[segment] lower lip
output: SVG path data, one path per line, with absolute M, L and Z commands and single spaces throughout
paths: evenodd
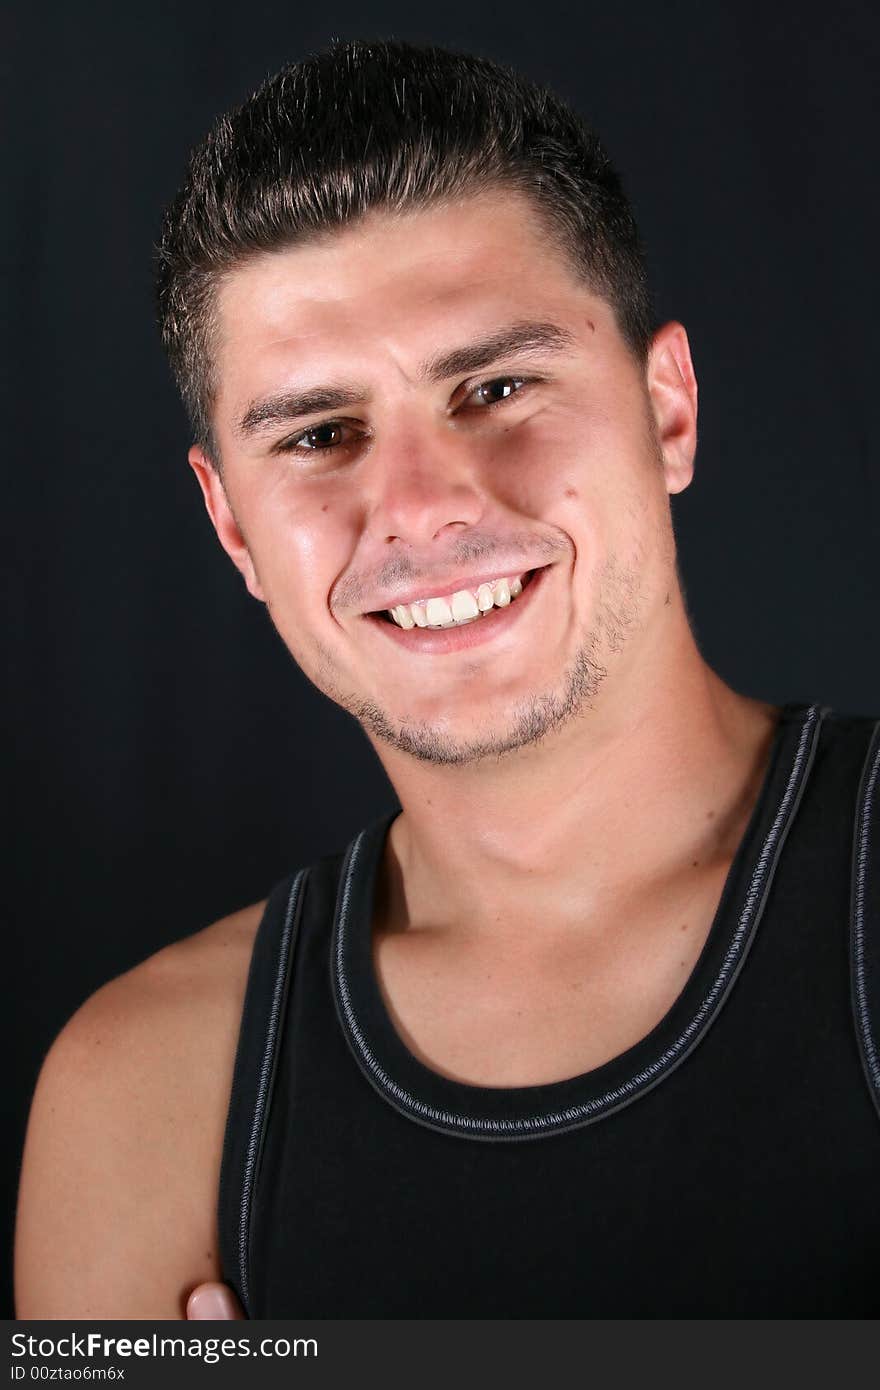
M 494 607 L 483 616 L 457 627 L 433 629 L 416 627 L 405 630 L 393 622 L 371 614 L 365 616 L 392 641 L 412 652 L 436 655 L 468 650 L 487 643 L 509 631 L 522 617 L 533 602 L 536 591 L 541 587 L 551 566 L 545 566 L 534 571 L 531 579 L 518 596 L 505 607 Z

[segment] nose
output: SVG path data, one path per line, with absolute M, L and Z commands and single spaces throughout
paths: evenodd
M 464 440 L 445 434 L 441 428 L 411 431 L 395 440 L 387 438 L 375 446 L 371 459 L 370 511 L 367 529 L 379 544 L 399 541 L 409 546 L 423 546 L 439 537 L 449 528 L 467 528 L 478 523 L 485 512 L 486 500 L 478 475 L 477 463 Z

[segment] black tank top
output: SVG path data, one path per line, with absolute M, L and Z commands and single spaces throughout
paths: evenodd
M 880 1311 L 880 814 L 871 822 L 880 768 L 880 722 L 791 703 L 784 707 L 760 794 L 736 854 L 703 950 L 683 990 L 656 1027 L 626 1052 L 590 1072 L 551 1084 L 499 1089 L 454 1082 L 424 1064 L 402 1042 L 383 1003 L 371 960 L 371 911 L 376 875 L 392 814 L 367 827 L 346 850 L 290 875 L 272 891 L 253 948 L 224 1144 L 219 1205 L 222 1270 L 251 1318 L 869 1318 Z

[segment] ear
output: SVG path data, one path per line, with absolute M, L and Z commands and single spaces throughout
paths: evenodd
M 652 340 L 647 366 L 647 383 L 660 446 L 662 452 L 668 492 L 672 494 L 682 492 L 692 479 L 697 440 L 697 383 L 692 363 L 687 335 L 683 325 L 677 322 L 669 322 L 659 329 Z
M 260 601 L 266 601 L 244 537 L 230 504 L 223 484 L 219 474 L 200 446 L 194 444 L 188 452 L 188 460 L 195 473 L 201 488 L 206 507 L 221 545 L 243 576 L 249 592 Z

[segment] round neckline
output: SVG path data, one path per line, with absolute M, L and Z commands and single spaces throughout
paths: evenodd
M 331 973 L 336 1010 L 347 1041 L 363 1073 L 390 1104 L 416 1122 L 446 1132 L 477 1139 L 527 1139 L 580 1127 L 607 1116 L 656 1086 L 693 1051 L 721 1010 L 743 965 L 759 923 L 779 857 L 812 765 L 826 706 L 788 703 L 781 708 L 759 794 L 731 863 L 704 946 L 683 988 L 659 1022 L 640 1040 L 597 1068 L 557 1081 L 517 1087 L 488 1087 L 449 1078 L 420 1060 L 404 1042 L 389 1013 L 381 993 L 372 958 L 372 926 L 378 869 L 389 830 L 400 809 L 371 822 L 348 846 L 340 872 L 331 950 Z

